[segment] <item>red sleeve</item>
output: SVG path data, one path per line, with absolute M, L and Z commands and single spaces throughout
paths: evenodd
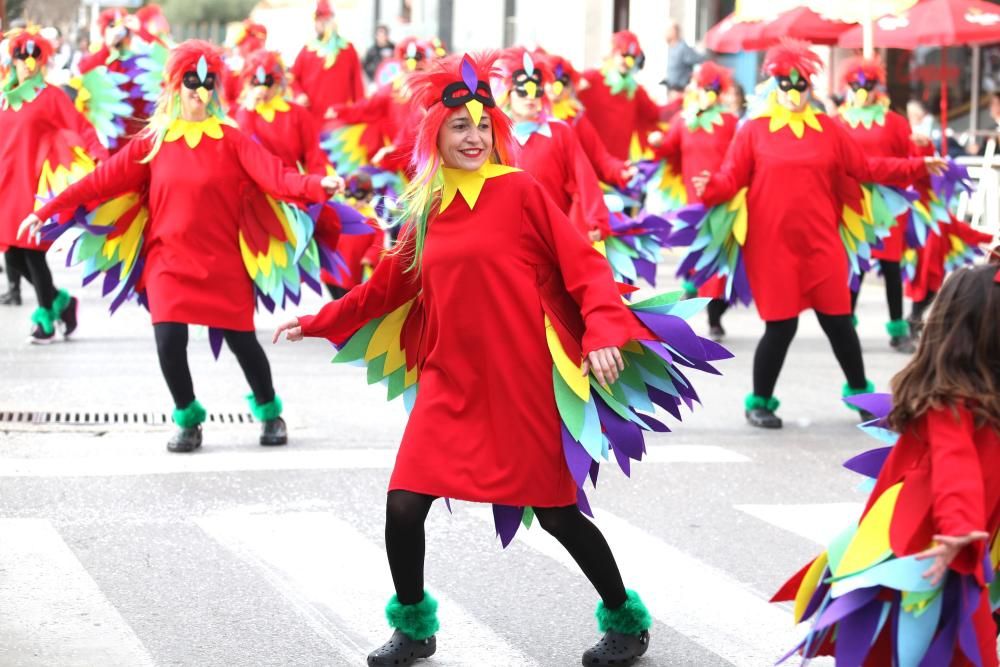
M 110 51 L 107 45 L 102 45 L 102 47 L 97 51 L 81 58 L 78 67 L 80 73 L 84 74 L 94 69 L 99 66 L 106 64 L 110 55 Z
M 325 338 L 339 344 L 368 322 L 391 312 L 415 296 L 420 288 L 420 278 L 416 270 L 407 272 L 410 261 L 406 253 L 394 252 L 383 257 L 367 282 L 353 288 L 341 299 L 327 303 L 317 314 L 299 317 L 304 336 Z
M 90 156 L 96 160 L 103 161 L 108 158 L 108 151 L 101 143 L 92 125 L 75 107 L 66 94 L 60 90 L 53 88 L 52 98 L 55 109 L 55 117 L 53 121 L 60 129 L 64 128 L 71 130 L 79 135 L 85 149 Z
M 322 176 L 311 174 L 301 174 L 295 168 L 286 167 L 282 161 L 256 142 L 237 130 L 226 130 L 236 134 L 236 148 L 239 160 L 244 170 L 262 191 L 275 197 L 302 202 L 324 202 L 329 198 L 321 185 Z
M 372 123 L 383 118 L 387 112 L 387 106 L 390 95 L 380 90 L 375 93 L 371 98 L 361 98 L 352 103 L 334 105 L 337 123 L 351 124 L 362 123 Z
M 669 130 L 665 133 L 662 145 L 653 150 L 656 158 L 667 161 L 675 173 L 681 173 L 682 150 L 681 146 L 683 119 L 676 118 L 671 122 Z
M 291 78 L 290 85 L 294 95 L 308 94 L 302 84 L 302 79 L 304 75 L 305 63 L 307 50 L 304 46 L 299 52 L 289 71 Z
M 348 48 L 351 60 L 350 63 L 352 71 L 351 77 L 352 91 L 352 96 L 354 100 L 358 101 L 365 98 L 365 89 L 360 61 L 357 53 L 352 44 Z
M 314 116 L 302 107 L 293 107 L 296 114 L 297 126 L 300 133 L 302 145 L 305 153 L 304 157 L 305 161 L 304 166 L 307 173 L 316 175 L 325 176 L 332 167 L 326 154 L 320 146 L 320 127 Z
M 363 260 L 372 266 L 376 266 L 383 255 L 385 233 L 377 221 L 371 221 L 370 225 L 373 230 L 372 243 L 363 255 Z
M 966 535 L 974 531 L 984 531 L 986 527 L 983 473 L 973 437 L 975 430 L 972 414 L 964 407 L 929 410 L 925 416 L 931 461 L 931 478 L 932 508 L 935 531 L 939 534 L 954 536 Z M 951 567 L 957 571 L 969 573 L 976 571 L 981 563 L 984 543 L 978 542 L 965 549 L 953 562 Z
M 923 158 L 882 158 L 866 156 L 861 148 L 850 136 L 838 121 L 824 122 L 824 131 L 830 131 L 839 143 L 841 160 L 844 170 L 849 176 L 860 182 L 872 182 L 887 186 L 907 187 L 927 173 Z
M 665 120 L 666 111 L 653 101 L 642 86 L 638 86 L 634 98 L 637 108 L 637 118 L 641 127 L 635 129 L 652 129 L 656 127 L 661 120 Z
M 749 185 L 752 176 L 754 165 L 754 153 L 753 148 L 752 125 L 748 124 L 737 131 L 729 147 L 722 165 L 716 173 L 711 175 L 702 198 L 705 205 L 709 207 L 717 205 L 732 198 L 740 189 Z
M 622 181 L 622 173 L 625 168 L 625 162 L 611 155 L 607 150 L 594 127 L 585 114 L 577 119 L 574 126 L 575 133 L 582 149 L 592 166 L 600 181 L 623 188 L 627 184 Z
M 67 188 L 35 213 L 43 222 L 56 214 L 74 210 L 79 206 L 95 202 L 104 202 L 127 192 L 143 190 L 149 179 L 149 164 L 141 164 L 149 149 L 148 141 L 139 138 L 135 138 L 108 160 L 102 163 L 91 173 Z
M 585 325 L 582 346 L 584 356 L 595 350 L 613 346 L 620 347 L 635 336 L 634 318 L 623 304 L 607 260 L 582 236 L 537 182 L 525 174 L 530 183 L 525 189 L 523 212 L 528 227 L 534 231 L 540 241 L 533 261 L 540 265 L 554 265 L 566 289 L 578 306 Z
M 599 230 L 602 240 L 610 235 L 609 211 L 604 201 L 604 195 L 597 176 L 590 162 L 571 128 L 564 126 L 565 146 L 564 150 L 570 165 L 573 182 L 570 187 L 574 188 L 573 199 L 573 209 L 578 210 L 585 227 L 590 231 Z

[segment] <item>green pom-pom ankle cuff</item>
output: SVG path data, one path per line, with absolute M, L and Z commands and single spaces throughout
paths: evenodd
M 748 394 L 745 399 L 745 410 L 766 409 L 772 412 L 776 411 L 780 405 L 780 400 L 773 396 L 767 398 L 753 394 Z
M 689 280 L 684 280 L 682 283 L 682 288 L 687 295 L 696 295 L 698 292 L 698 287 L 693 281 Z
M 906 337 L 910 335 L 910 327 L 908 322 L 903 319 L 895 320 L 889 321 L 886 325 L 886 331 L 890 337 Z
M 615 609 L 609 609 L 604 605 L 603 601 L 599 602 L 595 614 L 600 632 L 612 631 L 628 635 L 637 635 L 650 628 L 652 624 L 652 617 L 648 610 L 637 593 L 632 590 L 626 590 L 627 598 L 626 603 Z
M 256 420 L 261 421 L 269 421 L 277 418 L 282 414 L 283 406 L 281 399 L 276 394 L 272 401 L 264 404 L 258 404 L 252 392 L 246 396 L 252 413 Z
M 64 289 L 59 289 L 52 304 L 51 309 L 52 319 L 57 320 L 61 318 L 61 313 L 69 306 L 71 297 L 69 293 Z
M 842 388 L 842 398 L 847 398 L 863 394 L 873 393 L 875 390 L 875 385 L 870 381 L 866 381 L 866 387 L 859 389 L 850 387 L 849 384 L 845 383 Z M 856 412 L 860 412 L 860 408 L 857 407 L 846 402 L 845 405 Z
M 397 596 L 393 595 L 385 609 L 386 618 L 390 627 L 402 631 L 406 636 L 415 641 L 422 641 L 436 634 L 440 627 L 437 615 L 438 601 L 425 591 L 422 600 L 415 604 L 407 605 L 400 603 Z
M 37 307 L 31 316 L 31 322 L 41 327 L 44 332 L 48 335 L 54 334 L 54 320 L 52 316 L 51 310 L 41 307 Z
M 857 315 L 853 314 L 851 315 L 852 327 L 857 328 L 859 323 L 859 319 L 858 319 Z
M 184 408 L 175 408 L 172 415 L 173 420 L 175 424 L 182 428 L 192 428 L 203 423 L 207 416 L 207 412 L 196 398 L 194 401 Z

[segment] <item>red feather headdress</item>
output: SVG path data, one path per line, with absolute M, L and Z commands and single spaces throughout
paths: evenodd
M 549 62 L 544 53 L 536 51 L 532 52 L 523 47 L 513 47 L 503 51 L 497 63 L 502 74 L 502 83 L 504 90 L 504 97 L 513 89 L 525 90 L 532 97 L 544 97 L 544 86 L 555 81 L 549 66 Z
M 762 70 L 765 75 L 773 77 L 789 77 L 794 69 L 799 76 L 809 79 L 821 70 L 821 58 L 811 50 L 808 43 L 800 40 L 784 39 L 777 45 L 768 50 L 765 57 Z
M 863 86 L 867 83 L 872 82 L 877 86 L 884 86 L 886 82 L 886 71 L 880 60 L 876 58 L 867 59 L 860 57 L 847 59 L 841 66 L 839 80 L 842 89 L 848 89 L 852 83 L 857 83 Z
M 251 53 L 260 49 L 264 48 L 268 33 L 265 26 L 246 18 L 240 25 L 234 43 L 244 53 Z
M 221 52 L 215 45 L 203 40 L 188 40 L 181 43 L 172 49 L 167 61 L 164 76 L 164 89 L 173 92 L 179 91 L 184 74 L 188 72 L 196 72 L 201 76 L 199 65 L 203 57 L 205 62 L 205 74 L 214 72 L 218 86 L 224 70 Z
M 20 52 L 34 57 L 39 66 L 43 66 L 47 64 L 53 53 L 53 46 L 49 40 L 42 36 L 38 26 L 32 26 L 28 28 L 13 29 L 4 35 L 6 42 L 6 54 L 9 58 L 13 59 L 15 53 Z
M 110 25 L 116 25 L 124 21 L 128 14 L 126 10 L 122 8 L 109 8 L 104 10 L 99 14 L 98 21 L 98 26 L 102 34 Z
M 248 57 L 240 74 L 240 82 L 243 87 L 252 82 L 255 85 L 264 85 L 264 79 L 267 75 L 271 75 L 275 81 L 284 85 L 286 81 L 286 68 L 280 55 L 277 51 L 259 50 L 254 52 Z
M 696 86 L 701 89 L 709 89 L 721 94 L 729 89 L 732 85 L 732 75 L 730 70 L 712 61 L 705 61 L 698 66 L 693 75 L 693 79 Z
M 315 19 L 326 19 L 334 17 L 334 12 L 328 0 L 318 0 L 315 11 Z

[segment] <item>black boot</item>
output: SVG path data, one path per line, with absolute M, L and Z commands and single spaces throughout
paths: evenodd
M 280 416 L 276 418 L 264 421 L 262 425 L 260 437 L 260 445 L 265 446 L 275 446 L 287 444 L 287 428 L 284 420 Z
M 8 291 L 1 295 L 0 296 L 0 305 L 9 305 L 18 306 L 22 305 L 22 299 L 19 286 L 11 285 Z
M 191 427 L 181 428 L 172 436 L 167 445 L 167 449 L 172 452 L 179 453 L 189 453 L 201 447 L 202 443 L 202 429 L 200 425 Z
M 637 635 L 624 634 L 609 630 L 600 641 L 584 653 L 582 661 L 583 666 L 625 666 L 633 664 L 635 660 L 645 654 L 649 645 L 649 631 L 643 631 Z
M 778 429 L 782 428 L 783 424 L 782 420 L 775 413 L 780 404 L 776 397 L 765 398 L 754 394 L 749 394 L 745 400 L 745 416 L 749 424 L 755 427 L 770 429 Z
M 63 324 L 63 336 L 68 337 L 74 332 L 78 325 L 77 313 L 78 305 L 78 301 L 76 297 L 69 297 L 69 303 L 62 310 L 59 315 L 59 319 Z
M 403 667 L 414 664 L 418 660 L 431 657 L 436 651 L 436 636 L 431 636 L 421 641 L 413 640 L 400 630 L 396 629 L 389 641 L 370 653 L 367 658 L 367 664 L 371 667 L 380 667 L 384 666 Z
M 893 320 L 887 323 L 886 328 L 890 338 L 890 346 L 898 352 L 909 354 L 913 354 L 916 350 L 909 321 L 900 319 L 902 320 Z

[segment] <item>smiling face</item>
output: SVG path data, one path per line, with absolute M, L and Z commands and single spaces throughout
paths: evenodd
M 478 170 L 487 160 L 493 150 L 492 122 L 488 113 L 483 113 L 478 126 L 474 124 L 467 108 L 464 105 L 455 109 L 442 125 L 438 133 L 437 147 L 443 163 L 447 167 L 472 171 Z

